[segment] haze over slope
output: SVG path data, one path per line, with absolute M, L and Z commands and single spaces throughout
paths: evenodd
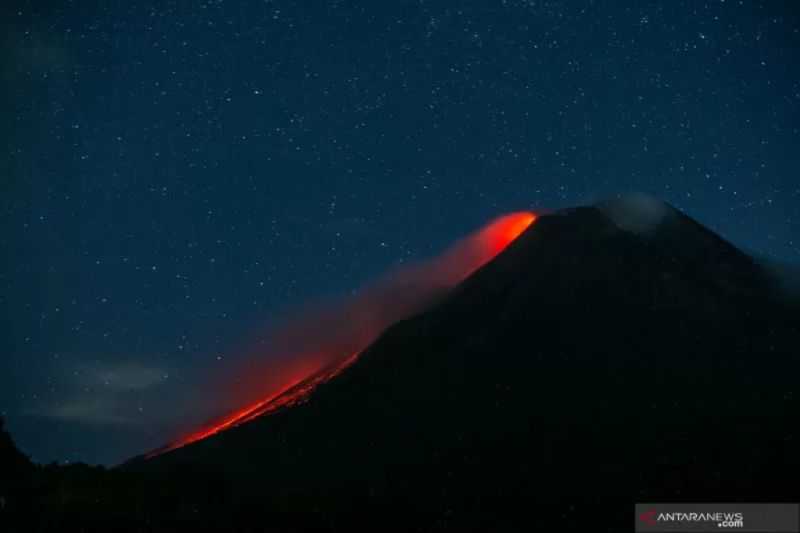
M 238 403 L 239 407 L 214 420 L 185 434 L 147 455 L 154 456 L 206 438 L 264 415 L 303 401 L 319 384 L 332 379 L 354 362 L 360 352 L 391 324 L 422 310 L 499 253 L 535 220 L 535 214 L 528 212 L 517 212 L 498 217 L 479 230 L 457 242 L 439 256 L 394 270 L 381 279 L 362 289 L 353 297 L 300 315 L 269 336 L 269 345 L 258 347 L 246 368 L 240 368 L 225 390 L 212 390 L 212 394 L 225 394 L 226 400 Z

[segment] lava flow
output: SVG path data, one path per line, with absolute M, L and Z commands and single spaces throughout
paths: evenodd
M 257 417 L 274 412 L 282 408 L 302 403 L 318 385 L 328 381 L 338 375 L 348 367 L 356 360 L 358 353 L 354 353 L 345 359 L 301 379 L 289 383 L 281 390 L 256 403 L 234 412 L 195 432 L 185 436 L 181 439 L 148 453 L 146 459 L 158 455 L 203 439 L 225 430 L 247 422 Z
M 364 289 L 354 298 L 301 317 L 273 335 L 272 342 L 277 348 L 266 354 L 258 354 L 261 362 L 240 373 L 236 390 L 242 407 L 148 454 L 148 458 L 185 446 L 264 415 L 305 401 L 316 387 L 334 378 L 355 362 L 361 352 L 375 340 L 390 325 L 424 309 L 503 250 L 535 221 L 536 216 L 529 212 L 519 212 L 500 217 L 475 233 L 461 240 L 440 256 L 418 264 L 398 269 Z

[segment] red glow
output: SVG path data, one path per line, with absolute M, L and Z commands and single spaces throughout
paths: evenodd
M 149 458 L 209 437 L 220 432 L 242 424 L 260 416 L 274 412 L 282 408 L 302 403 L 318 385 L 328 381 L 342 372 L 356 360 L 358 353 L 354 353 L 345 359 L 320 370 L 305 375 L 289 382 L 280 390 L 253 404 L 232 413 L 206 426 L 146 455 Z
M 474 265 L 467 275 L 492 259 L 501 252 L 533 223 L 536 217 L 533 213 L 525 212 L 506 215 L 498 218 L 481 230 L 471 238 L 466 239 L 466 243 L 471 243 L 479 252 Z
M 536 216 L 531 213 L 519 213 L 517 214 L 509 215 L 500 219 L 488 227 L 486 231 L 486 235 L 490 242 L 495 256 L 503 250 L 534 222 Z
M 259 355 L 262 362 L 241 372 L 234 395 L 241 398 L 240 405 L 246 405 L 146 455 L 152 457 L 203 439 L 261 416 L 305 401 L 317 386 L 334 378 L 356 361 L 360 353 L 368 346 L 390 325 L 426 307 L 446 290 L 453 287 L 502 251 L 536 220 L 534 213 L 520 212 L 500 217 L 477 232 L 461 240 L 440 256 L 419 264 L 398 269 L 362 290 L 359 296 L 332 307 L 307 313 L 276 334 L 272 340 L 273 349 Z

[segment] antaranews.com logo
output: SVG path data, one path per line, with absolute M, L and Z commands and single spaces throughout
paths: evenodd
M 712 503 L 705 504 L 687 503 L 663 503 L 659 504 L 636 504 L 636 532 L 700 531 L 743 531 L 785 533 L 798 533 L 800 527 L 798 523 L 800 507 L 798 504 Z
M 716 523 L 717 528 L 744 528 L 744 516 L 742 512 L 728 513 L 718 512 L 712 513 L 678 512 L 659 512 L 652 509 L 640 514 L 640 520 L 646 524 L 652 526 L 661 523 L 704 523 L 711 522 Z

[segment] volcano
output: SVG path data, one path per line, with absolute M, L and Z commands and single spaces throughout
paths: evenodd
M 419 531 L 628 530 L 635 501 L 797 501 L 800 497 L 800 462 L 797 455 L 797 382 L 800 339 L 800 302 L 786 295 L 755 259 L 671 206 L 653 198 L 637 195 L 541 215 L 502 251 L 430 307 L 392 325 L 342 369 L 314 383 L 304 400 L 267 411 L 233 427 L 166 453 L 133 459 L 114 472 L 143 490 L 120 491 L 141 510 L 141 522 L 222 529 Z

